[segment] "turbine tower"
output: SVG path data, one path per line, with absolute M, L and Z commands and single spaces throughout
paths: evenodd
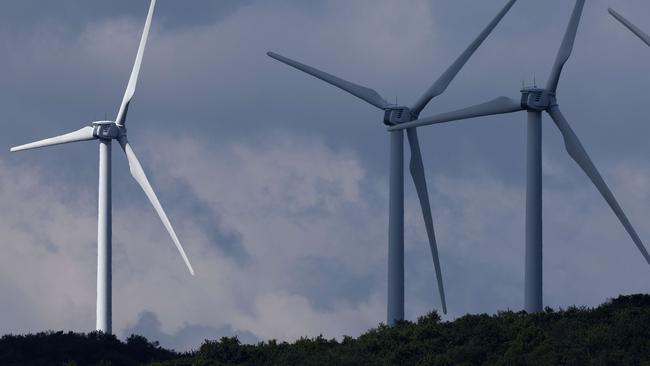
M 268 56 L 313 76 L 345 91 L 384 111 L 384 124 L 391 126 L 405 123 L 417 119 L 420 113 L 431 100 L 444 92 L 456 75 L 514 4 L 517 0 L 510 0 L 481 33 L 424 94 L 412 107 L 391 105 L 374 90 L 345 80 L 272 52 L 267 52 Z M 404 178 L 403 166 L 404 162 L 403 131 L 395 130 L 390 133 L 390 170 L 388 270 L 387 324 L 404 319 Z M 434 264 L 441 303 L 444 313 L 447 312 L 444 289 L 425 176 L 416 128 L 410 128 L 406 130 L 411 152 L 410 171 L 420 203 Z
M 543 309 L 542 294 L 542 191 L 541 134 L 542 112 L 546 111 L 562 134 L 567 151 L 593 183 L 614 212 L 646 260 L 650 265 L 650 256 L 639 237 L 612 193 L 604 181 L 576 135 L 561 112 L 557 101 L 556 92 L 563 67 L 568 60 L 571 54 L 585 0 L 577 0 L 568 26 L 545 89 L 530 86 L 521 90 L 522 96 L 520 102 L 503 96 L 485 103 L 454 111 L 429 117 L 390 127 L 391 131 L 471 118 L 522 111 L 527 111 L 527 180 L 526 203 L 525 298 L 525 310 L 529 312 L 539 312 Z
M 152 0 L 149 9 L 144 29 L 135 62 L 122 103 L 115 121 L 99 121 L 70 133 L 11 148 L 12 152 L 88 140 L 99 140 L 99 181 L 98 204 L 98 235 L 97 302 L 96 329 L 105 333 L 112 333 L 111 256 L 112 215 L 111 198 L 111 146 L 113 140 L 117 140 L 126 155 L 131 174 L 142 189 L 159 216 L 192 275 L 194 271 L 176 235 L 127 138 L 126 119 L 129 106 L 134 95 L 145 48 L 154 11 L 156 0 Z
M 619 21 L 642 40 L 646 45 L 650 46 L 650 36 L 640 29 L 633 24 L 621 15 L 609 7 L 608 11 L 613 17 Z

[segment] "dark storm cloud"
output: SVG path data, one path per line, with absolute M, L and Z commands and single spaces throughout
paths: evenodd
M 153 255 L 140 246 L 124 247 L 120 258 L 146 258 L 147 266 L 125 273 L 119 290 L 133 299 L 115 317 L 123 329 L 141 328 L 181 349 L 193 334 L 229 334 L 223 323 L 261 337 L 293 337 L 321 331 L 334 335 L 357 332 L 384 320 L 388 146 L 382 112 L 343 92 L 266 57 L 270 49 L 377 90 L 387 99 L 409 104 L 419 97 L 502 7 L 506 0 L 206 1 L 159 1 L 136 96 L 129 112 L 129 135 L 179 234 L 200 271 L 192 282 L 166 266 L 176 254 L 157 245 Z M 0 14 L 0 108 L 0 146 L 9 146 L 76 129 L 95 119 L 114 117 L 130 72 L 148 1 L 42 1 L 4 0 Z M 419 129 L 451 317 L 466 313 L 519 307 L 522 299 L 525 136 L 524 114 L 478 119 Z M 48 289 L 44 274 L 20 277 L 20 292 L 12 280 L 0 280 L 3 290 L 33 316 L 1 322 L 16 331 L 68 325 L 87 331 L 93 315 L 94 218 L 97 148 L 94 142 L 0 156 L 2 205 L 10 215 L 0 220 L 13 259 L 0 273 L 13 280 L 12 264 L 64 271 L 68 285 L 51 294 L 52 308 L 38 309 L 39 296 Z M 558 90 L 563 111 L 644 239 L 650 237 L 647 225 L 650 177 L 647 113 L 650 50 L 605 12 L 610 5 L 650 32 L 650 5 L 646 0 L 612 1 L 587 1 L 572 59 L 567 64 Z M 548 118 L 544 120 L 545 295 L 550 305 L 595 304 L 619 292 L 648 291 L 645 265 L 605 203 L 565 152 L 561 137 Z M 505 95 L 517 99 L 522 82 L 545 84 L 574 2 L 563 0 L 533 1 L 519 0 L 446 91 L 426 108 L 424 116 Z M 429 249 L 409 175 L 405 182 L 407 201 L 407 314 L 412 318 L 439 307 Z M 146 200 L 131 179 L 119 148 L 115 146 L 114 188 L 116 231 L 127 242 L 169 241 Z M 169 287 L 193 312 L 163 307 L 138 315 Z M 66 247 L 55 256 L 38 246 L 43 242 Z M 182 330 L 177 337 L 160 331 L 161 323 Z M 83 219 L 83 237 L 66 229 Z M 288 315 L 297 319 L 290 327 L 280 326 Z M 81 316 L 63 318 L 70 306 Z M 50 215 L 46 220 L 34 213 L 43 211 Z
M 83 27 L 117 17 L 141 18 L 147 12 L 148 1 L 119 0 L 105 1 L 95 0 L 87 1 L 65 0 L 50 1 L 28 0 L 5 0 L 2 5 L 3 10 L 0 14 L 0 27 L 6 32 L 16 33 L 27 32 L 36 24 L 42 23 L 64 28 L 71 33 L 77 32 Z M 226 0 L 222 1 L 202 0 L 185 1 L 169 0 L 159 0 L 157 4 L 157 23 L 163 30 L 173 32 L 185 28 L 199 27 L 203 25 L 208 25 L 227 17 L 241 8 L 252 4 L 256 0 Z

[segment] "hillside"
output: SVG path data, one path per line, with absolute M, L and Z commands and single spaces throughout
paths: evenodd
M 417 322 L 404 322 L 393 327 L 382 325 L 356 338 L 346 337 L 340 341 L 321 338 L 302 339 L 292 343 L 270 341 L 254 345 L 243 345 L 235 338 L 223 338 L 217 341 L 205 341 L 195 353 L 181 354 L 164 349 L 140 336 L 132 336 L 123 343 L 114 337 L 96 333 L 84 334 L 53 332 L 22 336 L 7 335 L 0 339 L 0 365 L 141 365 L 386 365 L 650 365 L 650 295 L 619 296 L 596 308 L 572 308 L 557 311 L 549 308 L 544 313 L 534 314 L 507 311 L 492 315 L 468 315 L 451 322 L 442 322 L 436 312 L 420 318 Z

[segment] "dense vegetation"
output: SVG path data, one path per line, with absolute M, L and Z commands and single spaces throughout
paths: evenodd
M 392 327 L 381 325 L 356 338 L 345 337 L 340 341 L 322 338 L 302 339 L 292 343 L 270 341 L 254 345 L 243 345 L 235 338 L 223 338 L 217 341 L 205 341 L 196 352 L 183 354 L 165 350 L 139 336 L 131 336 L 124 343 L 112 336 L 95 333 L 85 335 L 59 332 L 24 336 L 5 336 L 0 339 L 0 365 L 133 365 L 144 364 L 152 366 L 207 365 L 493 365 L 650 365 L 650 295 L 633 295 L 619 297 L 593 309 L 575 307 L 557 311 L 547 308 L 544 313 L 501 312 L 496 315 L 468 315 L 451 322 L 442 322 L 436 312 L 422 317 L 416 323 L 404 322 Z
M 4 366 L 15 365 L 64 365 L 68 366 L 97 365 L 123 365 L 128 366 L 145 364 L 152 361 L 162 361 L 180 358 L 178 353 L 160 348 L 156 342 L 152 343 L 142 336 L 132 335 L 124 343 L 114 336 L 96 332 L 84 334 L 57 332 L 47 332 L 33 335 L 18 336 L 12 335 L 6 335 L 0 338 L 0 365 Z

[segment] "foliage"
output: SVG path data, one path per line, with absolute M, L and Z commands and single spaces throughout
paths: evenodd
M 82 366 L 86 365 L 119 366 L 139 365 L 155 361 L 163 361 L 182 357 L 178 353 L 163 349 L 155 342 L 150 342 L 142 336 L 134 335 L 127 338 L 126 342 L 119 341 L 115 336 L 97 332 L 85 334 L 58 332 L 46 332 L 30 335 L 6 335 L 0 338 L 0 366 L 57 365 Z
M 206 340 L 197 351 L 189 354 L 179 354 L 164 349 L 140 336 L 130 336 L 124 344 L 112 336 L 96 333 L 85 335 L 58 332 L 24 336 L 6 336 L 0 339 L 0 365 L 95 365 L 104 360 L 104 364 L 119 365 L 147 364 L 151 366 L 209 366 L 260 365 L 543 365 L 650 365 L 650 295 L 619 296 L 594 309 L 572 307 L 558 311 L 548 308 L 543 312 L 534 314 L 506 311 L 493 315 L 467 315 L 446 323 L 434 312 L 413 322 L 405 321 L 390 327 L 382 324 L 357 338 L 348 337 L 338 340 L 323 337 L 303 338 L 291 343 L 272 340 L 254 345 L 241 344 L 237 337 L 226 337 L 213 341 Z

